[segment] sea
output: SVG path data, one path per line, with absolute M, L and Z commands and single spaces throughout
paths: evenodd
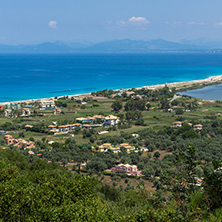
M 170 53 L 166 54 L 0 54 L 0 102 L 4 102 L 61 96 L 81 94 L 106 89 L 114 89 L 138 87 L 149 85 L 161 84 L 174 82 L 203 79 L 208 77 L 222 74 L 222 54 L 217 54 L 211 53 L 207 54 L 193 54 Z M 222 92 L 222 87 L 218 87 L 217 94 Z

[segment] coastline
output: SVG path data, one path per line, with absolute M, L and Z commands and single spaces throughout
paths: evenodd
M 144 86 L 135 88 L 136 89 L 141 89 L 143 88 L 151 90 L 157 90 L 162 88 L 167 85 L 170 88 L 176 88 L 176 90 L 180 90 L 184 91 L 192 89 L 192 87 L 196 87 L 201 88 L 206 86 L 209 85 L 219 84 L 222 83 L 222 75 L 217 75 L 219 76 L 212 76 L 205 79 L 197 80 L 185 81 L 169 83 L 152 85 L 149 86 L 149 85 Z M 9 103 L 25 103 L 42 102 L 51 100 L 51 101 L 55 100 L 55 97 L 49 97 L 45 98 L 29 99 L 16 101 L 0 102 L 0 105 L 5 105 Z M 71 97 L 83 97 L 91 95 L 91 91 L 90 93 L 77 94 L 71 95 L 66 95 L 66 96 Z M 65 96 L 58 96 L 57 97 L 57 98 L 61 98 Z M 130 88 L 125 89 L 125 90 L 129 90 L 133 88 L 134 87 Z M 120 90 L 121 89 L 117 89 L 116 91 Z

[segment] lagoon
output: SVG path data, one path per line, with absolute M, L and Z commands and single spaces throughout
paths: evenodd
M 207 86 L 205 87 L 200 89 L 190 90 L 183 92 L 177 94 L 184 95 L 185 95 L 201 99 L 208 100 L 222 100 L 222 84 L 217 85 Z

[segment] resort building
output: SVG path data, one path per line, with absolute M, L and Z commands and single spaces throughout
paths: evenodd
M 56 126 L 54 125 L 49 125 L 48 128 L 49 131 L 54 130 L 56 130 Z
M 88 124 L 86 124 L 82 125 L 82 128 L 85 129 L 91 129 L 92 127 L 92 126 Z
M 195 131 L 198 130 L 200 131 L 201 129 L 202 131 L 203 125 L 199 124 L 196 125 L 194 125 L 193 128 Z
M 62 125 L 57 128 L 59 128 L 59 132 L 63 132 L 67 133 L 67 132 L 75 130 L 76 127 L 82 127 L 82 124 L 76 123 L 74 124 Z M 51 125 L 48 127 L 53 127 L 51 126 L 56 127 L 52 125 Z M 54 129 L 53 129 L 51 130 L 56 130 Z M 91 125 L 90 126 L 91 128 Z
M 175 122 L 172 124 L 173 128 L 178 128 L 182 127 L 182 122 Z
M 96 120 L 99 120 L 104 121 L 105 119 L 106 118 L 102 115 L 95 115 L 92 117 Z
M 120 164 L 116 166 L 112 168 L 111 167 L 111 172 L 116 173 L 124 173 L 130 175 L 138 176 L 142 176 L 141 171 L 138 171 L 137 166 L 135 165 L 124 164 Z
M 57 128 L 59 128 L 59 132 L 68 132 L 69 130 L 69 126 L 67 125 L 62 125 Z

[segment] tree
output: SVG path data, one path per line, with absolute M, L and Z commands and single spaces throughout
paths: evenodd
M 19 138 L 20 137 L 24 138 L 25 136 L 24 132 L 20 132 L 19 134 Z
M 173 200 L 176 202 L 176 209 L 178 210 L 178 214 L 180 214 L 184 221 L 188 221 L 188 217 L 190 217 L 189 204 L 189 202 L 190 198 L 194 191 L 196 187 L 195 174 L 195 168 L 197 165 L 195 150 L 194 146 L 190 145 L 189 144 L 188 148 L 182 149 L 184 148 L 180 148 L 176 153 L 174 153 L 175 157 L 175 161 L 174 164 L 176 168 L 175 170 L 169 170 L 169 169 L 161 175 L 161 181 L 163 186 L 163 190 L 171 191 Z
M 147 177 L 152 177 L 150 176 L 154 175 L 155 172 L 154 171 L 152 167 L 151 166 L 147 166 L 142 172 L 143 175 Z
M 122 109 L 122 101 L 120 100 L 115 100 L 111 106 L 113 109 L 113 110 L 117 112 L 118 111 L 121 109 Z
M 169 101 L 168 102 L 167 98 L 163 97 L 165 98 L 162 98 L 160 102 L 161 106 L 161 109 L 168 110 L 170 108 Z
M 98 160 L 94 159 L 96 160 L 92 160 L 92 161 L 87 163 L 86 168 L 87 170 L 90 169 L 94 170 L 98 172 L 105 171 L 103 170 L 107 169 L 107 164 L 103 161 L 99 159 Z
M 205 194 L 207 197 L 210 209 L 213 210 L 217 208 L 221 207 L 222 199 L 222 161 L 216 160 L 213 161 L 213 166 L 208 166 L 204 168 L 204 183 L 203 183 Z
M 178 115 L 182 115 L 184 112 L 182 108 L 180 108 L 176 110 L 176 114 Z
M 153 157 L 157 159 L 160 157 L 160 153 L 158 151 L 154 153 Z

